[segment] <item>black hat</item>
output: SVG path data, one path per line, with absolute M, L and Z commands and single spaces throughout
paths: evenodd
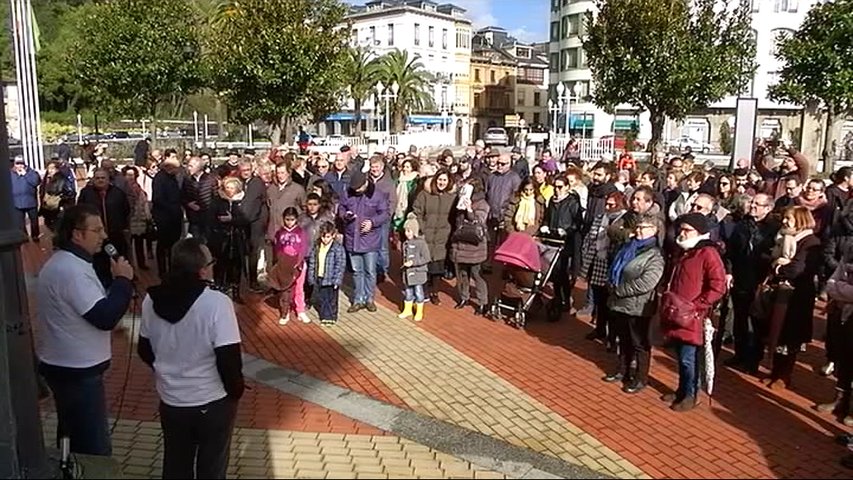
M 342 153 L 349 152 L 351 149 L 349 145 L 342 145 L 340 148 L 340 152 Z
M 512 154 L 521 154 L 522 152 L 521 148 L 518 146 L 514 146 L 511 151 Z
M 362 187 L 368 180 L 367 176 L 359 170 L 353 172 L 350 179 L 350 185 L 349 185 L 352 190 L 356 190 Z
M 239 156 L 239 151 L 238 153 L 237 149 L 231 148 L 226 151 L 226 156 L 233 156 L 231 155 Z
M 706 215 L 699 213 L 688 213 L 681 216 L 677 219 L 678 224 L 687 224 L 693 228 L 700 234 L 707 234 L 710 230 L 711 226 L 708 218 Z
M 244 155 L 255 155 L 256 151 L 252 148 L 245 148 L 244 151 Z

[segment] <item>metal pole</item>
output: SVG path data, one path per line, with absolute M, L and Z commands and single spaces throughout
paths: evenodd
M 385 96 L 386 104 L 386 120 L 386 131 L 389 138 L 390 138 L 391 133 L 390 118 L 390 93 L 386 92 Z
M 198 116 L 198 112 L 193 110 L 194 137 L 194 144 L 193 149 L 197 148 L 199 141 L 199 133 Z
M 253 131 L 252 124 L 249 124 L 248 127 L 248 144 L 250 147 L 253 146 Z
M 79 114 L 77 114 L 77 127 L 78 139 L 78 143 L 82 143 L 82 116 Z
M 567 106 L 566 129 L 566 134 L 567 140 L 570 135 L 571 123 L 571 105 L 572 97 L 569 93 L 569 95 L 567 95 Z
M 203 140 L 202 139 L 203 148 L 207 149 L 207 141 L 209 134 L 208 116 L 206 113 L 203 118 L 204 121 Z
M 45 453 L 38 403 L 33 348 L 29 319 L 24 271 L 19 248 L 27 239 L 14 214 L 11 191 L 11 176 L 0 174 L 0 260 L 0 276 L 3 280 L 0 290 L 0 478 L 53 478 Z M 8 135 L 4 109 L 0 108 L 0 160 L 9 158 Z M 0 105 L 3 104 L 3 90 L 0 88 Z

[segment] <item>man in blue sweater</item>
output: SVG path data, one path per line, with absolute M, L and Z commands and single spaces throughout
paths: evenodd
M 11 172 L 11 177 L 13 200 L 14 206 L 19 214 L 21 228 L 25 230 L 26 218 L 29 218 L 30 226 L 30 236 L 33 241 L 38 241 L 40 234 L 38 215 L 38 189 L 41 179 L 38 173 L 25 164 L 22 156 L 16 156 L 13 165 Z

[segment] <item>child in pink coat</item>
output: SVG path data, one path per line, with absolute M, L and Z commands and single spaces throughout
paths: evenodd
M 282 217 L 284 225 L 274 234 L 274 249 L 276 261 L 270 273 L 270 285 L 279 292 L 280 325 L 286 325 L 289 321 L 291 311 L 295 311 L 299 319 L 304 323 L 310 323 L 310 319 L 306 313 L 306 306 L 304 294 L 305 270 L 305 259 L 309 242 L 304 231 L 298 224 L 298 212 L 294 207 L 289 207 L 284 210 Z

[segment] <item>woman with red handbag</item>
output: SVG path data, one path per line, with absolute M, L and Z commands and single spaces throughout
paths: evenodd
M 715 304 L 725 295 L 727 286 L 723 262 L 717 244 L 711 241 L 709 233 L 711 225 L 707 217 L 700 213 L 688 213 L 677 218 L 678 231 L 677 244 L 679 249 L 673 260 L 669 284 L 661 299 L 660 312 L 661 331 L 667 344 L 674 347 L 677 355 L 679 376 L 679 385 L 672 399 L 671 409 L 681 412 L 690 410 L 696 406 L 698 394 L 698 360 L 700 348 L 703 344 L 703 323 Z

